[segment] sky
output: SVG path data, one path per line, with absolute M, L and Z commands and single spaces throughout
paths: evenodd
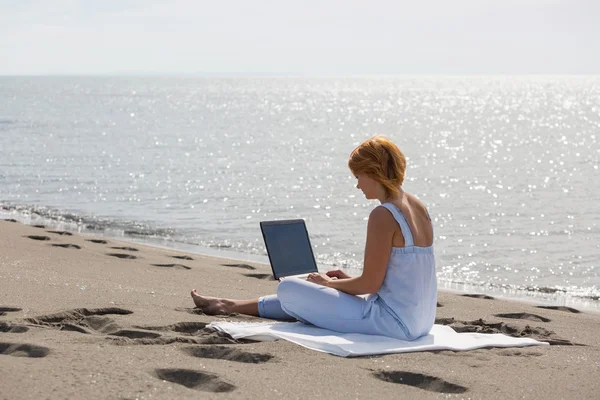
M 458 74 L 600 74 L 600 0 L 440 0 L 436 1 L 374 0 L 303 0 L 242 0 L 173 0 L 169 1 L 143 0 L 0 0 L 0 75 L 110 74 L 302 75 L 308 76 Z

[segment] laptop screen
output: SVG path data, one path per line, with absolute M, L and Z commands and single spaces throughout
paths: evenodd
M 317 268 L 304 220 L 284 220 L 282 221 L 264 221 L 260 223 L 263 236 L 273 271 L 273 275 L 277 279 L 288 276 L 317 272 Z

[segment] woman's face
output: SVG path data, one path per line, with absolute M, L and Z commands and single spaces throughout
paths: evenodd
M 378 182 L 371 178 L 367 174 L 359 173 L 355 175 L 358 182 L 356 187 L 361 190 L 367 199 L 377 199 L 379 184 Z

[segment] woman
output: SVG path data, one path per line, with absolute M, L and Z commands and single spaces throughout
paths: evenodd
M 296 279 L 286 279 L 278 285 L 277 294 L 250 300 L 234 300 L 201 296 L 194 289 L 191 294 L 196 306 L 208 314 L 223 314 L 238 313 L 280 320 L 298 319 L 303 322 L 340 332 L 382 335 L 405 340 L 412 340 L 427 334 L 431 329 L 435 319 L 437 296 L 437 286 L 433 246 L 433 230 L 430 217 L 424 205 L 412 195 L 405 193 L 401 186 L 404 180 L 406 164 L 405 157 L 395 144 L 381 136 L 376 136 L 361 144 L 351 153 L 348 164 L 358 181 L 357 188 L 363 192 L 367 199 L 378 199 L 381 203 L 369 215 L 363 271 L 359 277 L 351 277 L 339 270 L 330 271 L 325 274 L 311 273 L 306 280 Z

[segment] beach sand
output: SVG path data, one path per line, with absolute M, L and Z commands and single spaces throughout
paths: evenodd
M 310 350 L 288 342 L 239 342 L 204 329 L 205 324 L 218 320 L 256 321 L 260 318 L 234 315 L 225 318 L 203 315 L 195 310 L 188 292 L 195 288 L 201 294 L 246 299 L 276 292 L 269 266 L 185 253 L 113 240 L 75 234 L 69 235 L 5 220 L 0 221 L 0 399 L 84 398 L 89 399 L 285 398 L 294 399 L 321 398 L 331 399 L 368 398 L 387 399 L 456 398 L 489 399 L 600 399 L 600 314 L 562 308 L 554 309 L 540 308 L 532 304 L 439 292 L 438 321 L 462 331 L 504 332 L 549 341 L 553 346 L 503 349 L 496 348 L 462 352 L 424 352 L 346 359 Z

